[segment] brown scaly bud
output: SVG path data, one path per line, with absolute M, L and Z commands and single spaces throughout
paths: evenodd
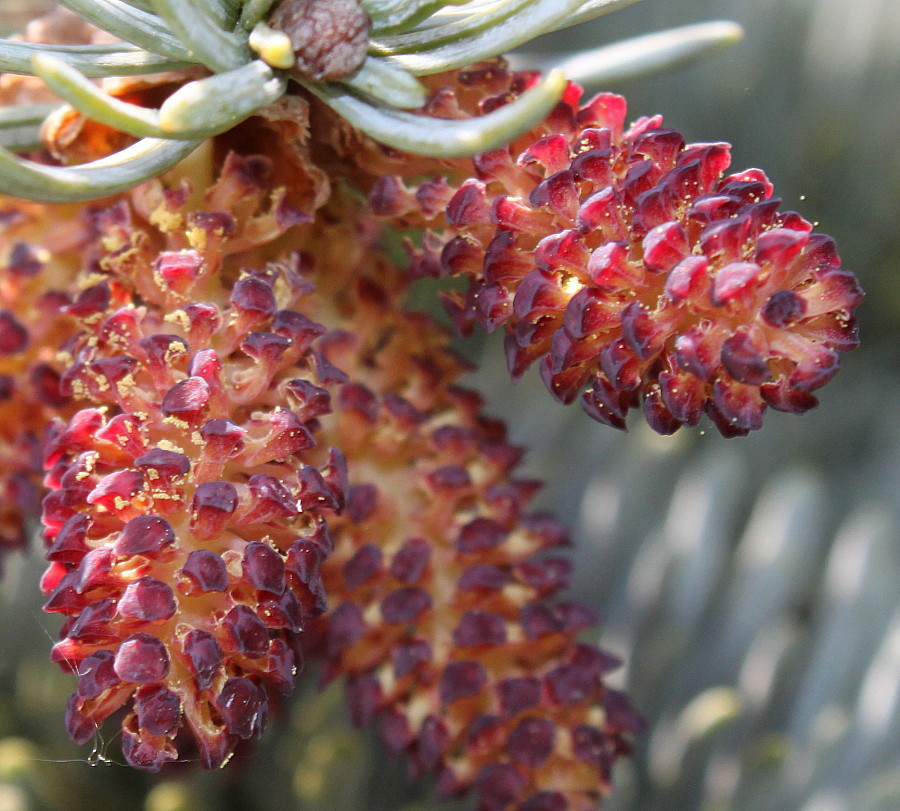
M 54 364 L 54 350 L 74 332 L 75 322 L 61 310 L 71 301 L 67 293 L 79 269 L 81 251 L 89 240 L 88 220 L 73 207 L 50 207 L 4 199 L 0 200 L 0 563 L 4 550 L 26 546 L 29 524 L 36 524 L 40 514 L 40 484 L 42 471 L 40 445 L 47 424 L 54 415 L 66 412 L 66 399 L 59 390 L 59 376 Z
M 555 599 L 568 582 L 570 562 L 558 553 L 567 540 L 562 526 L 550 516 L 529 511 L 528 504 L 540 485 L 514 475 L 522 450 L 506 442 L 504 425 L 483 415 L 480 397 L 455 385 L 466 366 L 449 351 L 443 330 L 427 317 L 400 308 L 408 280 L 377 259 L 361 234 L 324 239 L 332 254 L 313 249 L 308 278 L 316 280 L 315 313 L 333 312 L 338 290 L 342 328 L 324 340 L 323 354 L 348 377 L 333 388 L 332 413 L 321 420 L 320 442 L 339 443 L 348 460 L 351 484 L 345 513 L 330 523 L 336 549 L 322 564 L 331 613 L 322 622 L 322 651 L 330 678 L 344 677 L 352 715 L 359 724 L 376 723 L 389 750 L 407 755 L 412 774 L 437 773 L 439 791 L 452 796 L 473 788 L 483 809 L 593 809 L 608 786 L 611 768 L 641 724 L 622 695 L 604 685 L 606 673 L 619 665 L 615 657 L 577 640 L 578 633 L 596 622 L 590 609 Z
M 340 79 L 358 69 L 366 58 L 371 22 L 358 0 L 282 0 L 268 19 L 273 28 L 284 32 L 291 41 L 296 59 L 295 70 L 305 77 L 317 81 Z
M 545 122 L 508 148 L 474 157 L 466 180 L 449 185 L 430 180 L 409 191 L 398 176 L 377 179 L 369 195 L 373 210 L 402 224 L 427 225 L 443 231 L 442 248 L 431 233 L 414 266 L 469 278 L 468 291 L 446 295 L 447 310 L 464 333 L 477 321 L 488 330 L 504 326 L 509 370 L 516 379 L 536 360 L 550 393 L 563 404 L 580 397 L 589 416 L 623 430 L 627 411 L 641 405 L 649 424 L 663 435 L 698 422 L 705 412 L 725 436 L 743 435 L 761 427 L 766 407 L 800 414 L 818 404 L 813 393 L 837 372 L 840 354 L 859 343 L 854 313 L 863 295 L 854 274 L 842 268 L 832 240 L 794 212 L 782 211 L 767 176 L 756 168 L 728 175 L 730 146 L 724 143 L 687 144 L 680 133 L 663 127 L 661 117 L 642 118 L 625 128 L 625 100 L 605 93 L 580 106 L 580 89 L 573 85 Z M 457 86 L 436 92 L 434 99 L 462 114 L 474 80 L 472 71 L 457 76 Z M 514 97 L 524 79 L 507 74 L 508 91 L 480 101 L 482 111 Z M 505 70 L 497 63 L 483 80 L 494 91 Z M 448 168 L 458 178 L 461 163 Z
M 310 423 L 316 414 L 305 393 L 317 387 L 315 343 L 325 329 L 293 308 L 309 287 L 289 266 L 264 263 L 265 248 L 301 217 L 282 208 L 283 198 L 262 181 L 267 167 L 256 160 L 232 157 L 206 199 L 220 208 L 189 211 L 187 189 L 143 188 L 134 194 L 135 207 L 122 202 L 95 215 L 101 252 L 96 271 L 65 310 L 79 322 L 80 331 L 65 347 L 71 362 L 62 379 L 63 389 L 88 406 L 56 426 L 45 447 L 49 494 L 42 505 L 49 565 L 42 582 L 47 610 L 66 616 L 52 658 L 78 675 L 78 687 L 67 705 L 67 729 L 75 742 L 86 742 L 109 715 L 128 706 L 122 725 L 122 751 L 132 766 L 152 771 L 194 751 L 207 769 L 224 764 L 240 741 L 259 734 L 266 722 L 269 691 L 290 692 L 301 662 L 297 636 L 306 622 L 326 608 L 317 562 L 330 548 L 325 520 L 343 508 L 345 467 L 339 451 L 316 446 Z M 260 263 L 251 270 L 242 269 L 251 256 Z M 233 205 L 245 213 L 238 222 Z

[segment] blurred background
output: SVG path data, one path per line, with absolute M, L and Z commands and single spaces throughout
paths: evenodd
M 900 342 L 900 2 L 885 0 L 646 0 L 607 17 L 543 39 L 532 50 L 567 52 L 691 22 L 733 18 L 747 31 L 744 43 L 691 67 L 609 88 L 628 96 L 631 117 L 660 112 L 690 140 L 732 142 L 735 169 L 763 166 L 789 208 L 796 208 L 836 239 L 845 266 L 856 271 L 869 295 L 859 312 L 864 346 L 844 358 L 843 371 L 822 391 L 822 406 L 801 418 L 769 412 L 763 432 L 727 441 L 703 427 L 663 439 L 634 421 L 627 436 L 595 424 L 577 409 L 554 406 L 534 373 L 516 387 L 509 385 L 498 336 L 479 336 L 459 347 L 480 365 L 468 383 L 486 392 L 491 411 L 508 419 L 513 440 L 529 445 L 525 471 L 548 482 L 539 504 L 564 516 L 573 529 L 577 597 L 600 609 L 604 619 L 599 641 L 627 661 L 618 678 L 650 723 L 633 761 L 617 767 L 615 792 L 603 808 L 627 811 L 898 811 L 900 795 Z M 0 592 L 0 811 L 143 809 L 149 811 L 266 809 L 412 811 L 469 807 L 434 801 L 429 785 L 407 785 L 402 764 L 384 759 L 372 734 L 354 730 L 346 718 L 339 689 L 318 694 L 312 672 L 255 749 L 219 773 L 174 772 L 157 779 L 120 766 L 117 741 L 76 749 L 63 733 L 63 706 L 73 683 L 46 660 L 55 627 L 39 608 L 40 557 L 11 559 Z M 10 25 L 48 3 L 0 0 L 0 23 Z

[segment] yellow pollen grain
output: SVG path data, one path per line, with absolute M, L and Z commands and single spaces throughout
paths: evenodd
M 35 254 L 38 261 L 43 264 L 47 264 L 51 259 L 52 255 L 49 250 L 43 247 L 39 247 L 35 250 Z
M 140 251 L 137 247 L 133 246 L 127 250 L 112 256 L 107 256 L 100 260 L 100 264 L 101 268 L 114 271 L 119 267 L 126 265 L 128 261 L 140 255 Z M 86 286 L 90 286 L 90 277 L 81 283 Z M 110 248 L 107 252 L 112 253 L 121 248 Z M 94 273 L 100 279 L 105 278 Z M 123 242 L 120 247 L 125 247 Z
M 76 398 L 81 399 L 88 398 L 89 394 L 87 388 L 82 381 L 76 379 L 71 382 L 71 386 L 73 394 Z
M 182 328 L 186 332 L 190 329 L 190 320 L 187 314 L 184 310 L 178 310 L 169 313 L 164 317 L 164 321 L 175 324 Z
M 522 644 L 526 642 L 524 631 L 520 625 L 507 625 L 507 640 L 509 644 L 514 645 Z
M 513 532 L 509 535 L 505 549 L 513 556 L 529 554 L 535 550 L 536 543 L 533 537 L 527 533 L 518 530 Z
M 533 599 L 533 590 L 530 588 L 521 584 L 510 584 L 503 587 L 501 592 L 506 599 L 517 605 L 523 605 Z M 511 626 L 508 630 L 512 631 L 515 626 Z
M 273 289 L 275 294 L 276 299 L 282 307 L 291 299 L 292 295 L 290 286 L 285 278 L 279 275 L 275 280 Z
M 606 720 L 606 714 L 602 707 L 597 706 L 593 706 L 586 712 L 587 721 L 590 725 L 601 729 Z
M 232 577 L 240 578 L 243 572 L 242 559 L 242 555 L 237 550 L 231 549 L 226 549 L 221 555 L 227 571 Z
M 383 622 L 380 611 L 380 605 L 376 603 L 371 603 L 366 608 L 363 615 L 365 623 L 372 626 L 376 626 Z
M 113 252 L 119 250 L 127 243 L 118 235 L 106 235 L 101 240 L 101 244 L 106 252 Z
M 178 453 L 183 453 L 183 448 L 175 443 L 167 439 L 161 439 L 156 443 L 158 448 Z
M 164 423 L 172 426 L 182 430 L 186 430 L 190 428 L 190 425 L 185 421 L 178 418 L 174 416 L 168 416 L 163 419 Z
M 468 471 L 473 484 L 477 487 L 484 485 L 492 479 L 494 475 L 494 468 L 486 463 L 479 461 L 474 463 L 469 467 Z
M 124 354 L 128 354 L 130 347 L 130 339 L 124 335 L 117 334 L 108 338 L 108 344 L 113 347 L 120 350 Z
M 162 291 L 167 291 L 168 287 L 162 275 L 158 269 L 154 269 L 152 273 L 152 277 L 158 289 Z
M 561 728 L 557 727 L 553 745 L 553 754 L 571 762 L 574 756 L 574 752 L 571 735 L 563 734 Z
M 137 387 L 137 385 L 132 374 L 129 373 L 116 383 L 116 389 L 120 396 L 124 397 Z
M 425 719 L 434 712 L 433 702 L 429 698 L 427 693 L 418 692 L 410 701 L 405 709 L 405 714 L 408 722 L 412 730 L 416 731 L 420 730 Z
M 178 495 L 168 493 L 164 491 L 159 490 L 151 491 L 150 496 L 155 500 L 160 500 L 179 501 L 180 499 Z
M 173 232 L 179 230 L 183 227 L 183 218 L 182 214 L 170 211 L 163 206 L 159 206 L 150 216 L 150 223 L 155 226 L 164 233 Z
M 186 231 L 186 236 L 190 245 L 196 250 L 202 252 L 206 250 L 208 242 L 208 235 L 205 229 L 195 227 Z
M 392 693 L 396 685 L 396 681 L 393 672 L 393 668 L 389 666 L 381 666 L 377 672 L 377 679 L 384 694 L 388 695 Z
M 164 361 L 168 364 L 170 364 L 183 353 L 183 346 L 173 340 L 167 347 L 164 357 Z

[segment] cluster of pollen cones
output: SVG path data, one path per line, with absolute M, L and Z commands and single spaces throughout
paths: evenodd
M 805 411 L 856 337 L 852 313 L 862 294 L 830 243 L 797 214 L 780 212 L 769 182 L 756 170 L 728 175 L 725 144 L 689 144 L 654 117 L 625 128 L 623 99 L 605 94 L 581 105 L 574 85 L 546 121 L 507 149 L 465 160 L 427 161 L 381 148 L 299 95 L 225 135 L 175 172 L 120 197 L 81 208 L 41 206 L 5 199 L 0 207 L 0 426 L 3 456 L 0 543 L 18 547 L 40 512 L 49 564 L 41 584 L 48 610 L 64 617 L 52 658 L 78 678 L 66 711 L 67 732 L 81 744 L 116 712 L 126 760 L 151 772 L 179 759 L 223 766 L 241 741 L 260 735 L 276 693 L 290 693 L 306 656 L 317 658 L 327 679 L 343 678 L 353 719 L 377 725 L 388 748 L 407 757 L 413 775 L 434 774 L 439 791 L 452 796 L 474 788 L 479 808 L 559 811 L 595 808 L 640 722 L 624 696 L 604 683 L 617 659 L 581 639 L 597 620 L 586 607 L 560 598 L 570 573 L 562 524 L 529 506 L 540 484 L 515 474 L 522 453 L 459 380 L 467 368 L 436 321 L 403 307 L 410 285 L 423 275 L 464 275 L 469 287 L 445 302 L 460 329 L 505 327 L 510 368 L 517 377 L 535 360 L 554 397 L 566 403 L 580 395 L 590 415 L 619 428 L 634 405 L 664 434 L 707 414 L 727 436 L 758 428 L 765 408 Z M 428 114 L 456 118 L 489 111 L 529 87 L 535 76 L 509 73 L 499 61 L 432 79 Z M 390 253 L 388 235 L 404 228 L 411 234 L 403 260 Z

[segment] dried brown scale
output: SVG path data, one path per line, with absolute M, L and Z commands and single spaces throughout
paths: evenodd
M 5 73 L 0 76 L 0 104 L 6 106 L 57 103 L 61 106 L 48 116 L 41 128 L 41 139 L 53 158 L 63 163 L 83 163 L 110 154 L 131 144 L 135 138 L 88 118 L 60 100 L 38 77 Z M 51 11 L 32 19 L 21 34 L 11 37 L 28 42 L 62 45 L 108 44 L 116 41 L 112 35 L 90 24 L 66 8 L 54 7 Z M 169 93 L 185 81 L 202 77 L 206 73 L 202 67 L 191 67 L 183 70 L 136 77 L 107 77 L 99 81 L 105 92 L 121 100 L 147 107 L 158 107 Z
M 32 10 L 32 15 L 39 11 L 47 11 L 28 20 L 21 35 L 14 35 L 11 39 L 20 39 L 25 42 L 63 44 L 84 44 L 102 41 L 106 34 L 83 20 L 73 12 L 54 4 L 52 10 L 38 9 Z M 58 102 L 58 99 L 39 78 L 3 72 L 0 76 L 0 105 L 23 105 Z M 6 19 L 4 23 L 5 27 L 14 27 L 14 20 Z
M 63 164 L 87 163 L 126 148 L 136 141 L 135 137 L 93 120 L 67 104 L 62 104 L 44 120 L 40 133 L 42 141 L 54 159 Z M 116 99 L 143 107 L 156 108 L 174 91 L 187 81 L 204 77 L 206 71 L 200 67 L 191 67 L 182 70 L 155 74 L 150 76 L 112 77 L 102 79 L 100 83 L 105 92 Z
M 296 60 L 294 69 L 303 76 L 318 82 L 339 79 L 355 71 L 362 65 L 367 53 L 371 22 L 358 0 L 282 0 L 269 17 L 269 25 L 287 34 L 293 47 Z
M 290 692 L 301 661 L 295 638 L 307 620 L 326 607 L 317 565 L 330 546 L 325 520 L 343 507 L 345 470 L 341 454 L 314 441 L 316 361 L 315 342 L 324 329 L 292 308 L 309 287 L 290 266 L 266 264 L 266 251 L 303 218 L 266 184 L 267 161 L 233 157 L 205 196 L 214 209 L 189 210 L 189 189 L 153 184 L 134 193 L 135 205 L 119 204 L 96 214 L 101 253 L 96 270 L 66 311 L 79 321 L 81 332 L 65 347 L 70 361 L 61 386 L 85 405 L 67 424 L 59 423 L 47 443 L 48 487 L 43 513 L 50 565 L 42 582 L 48 609 L 67 616 L 52 658 L 79 675 L 78 691 L 69 699 L 68 733 L 84 743 L 112 712 L 129 705 L 122 727 L 123 752 L 131 765 L 154 771 L 176 758 L 196 756 L 208 769 L 225 763 L 239 741 L 259 734 L 265 724 L 269 691 Z

